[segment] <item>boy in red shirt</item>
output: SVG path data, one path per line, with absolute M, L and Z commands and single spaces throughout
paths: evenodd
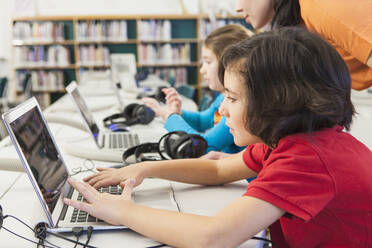
M 372 247 L 372 153 L 368 148 L 342 129 L 349 129 L 354 111 L 350 98 L 350 76 L 344 61 L 334 48 L 317 36 L 299 28 L 284 28 L 260 34 L 229 47 L 224 51 L 219 68 L 219 77 L 224 86 L 226 96 L 219 110 L 226 118 L 226 123 L 234 137 L 234 142 L 240 146 L 248 146 L 244 152 L 220 160 L 188 159 L 154 162 L 145 162 L 119 169 L 100 169 L 100 172 L 85 179 L 86 183 L 68 180 L 87 199 L 86 203 L 65 199 L 65 203 L 113 224 L 124 225 L 142 234 L 169 245 L 179 247 L 235 247 L 268 226 L 272 227 L 272 238 L 276 247 Z M 131 198 L 132 188 L 149 176 L 196 184 L 217 185 L 255 176 L 256 180 L 249 184 L 245 194 L 214 216 L 201 216 L 148 208 L 134 203 Z M 119 196 L 98 193 L 97 187 L 120 184 L 124 187 L 123 194 Z

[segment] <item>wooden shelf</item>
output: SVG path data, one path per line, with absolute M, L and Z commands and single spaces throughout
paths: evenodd
M 110 65 L 100 65 L 96 64 L 98 65 L 77 65 L 76 68 L 93 68 L 91 69 L 98 68 L 110 68 Z
M 72 40 L 60 41 L 29 41 L 13 40 L 12 43 L 13 46 L 37 46 L 54 45 L 73 45 L 76 43 Z
M 197 43 L 198 41 L 198 39 L 173 39 L 169 40 L 139 40 L 139 43 Z
M 99 40 L 95 41 L 90 40 L 84 41 L 76 41 L 76 44 L 80 45 L 91 44 L 136 44 L 137 42 L 137 40 L 135 39 L 127 39 L 129 40 L 117 41 L 110 41 L 106 40 L 98 41 Z
M 220 14 L 215 16 L 216 19 L 242 19 L 245 17 L 241 14 L 235 15 L 222 15 Z M 200 13 L 199 18 L 204 19 L 210 19 L 209 15 L 207 14 L 201 14 Z
M 66 93 L 66 90 L 64 89 L 48 90 L 43 90 L 39 89 L 41 90 L 31 90 L 31 92 L 36 93 Z M 23 91 L 21 91 L 17 90 L 17 94 L 21 94 L 25 92 Z
M 189 63 L 175 63 L 171 64 L 167 63 L 162 64 L 162 63 L 149 64 L 137 63 L 137 66 L 140 67 L 191 67 L 198 66 L 198 63 L 196 62 L 193 62 Z

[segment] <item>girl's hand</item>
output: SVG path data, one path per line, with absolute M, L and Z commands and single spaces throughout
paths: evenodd
M 127 166 L 119 169 L 111 168 L 96 168 L 99 172 L 85 178 L 83 180 L 92 186 L 97 189 L 106 186 L 117 185 L 125 181 L 130 178 L 134 178 L 136 182 L 134 186 L 141 184 L 144 178 L 143 173 L 143 163 Z
M 124 211 L 129 205 L 133 203 L 131 198 L 132 190 L 135 184 L 136 184 L 136 180 L 132 178 L 127 180 L 119 186 L 123 187 L 122 195 L 112 195 L 108 193 L 101 193 L 88 184 L 76 181 L 70 178 L 68 180 L 69 184 L 73 187 L 83 195 L 87 202 L 73 200 L 64 198 L 64 203 L 68 205 L 86 212 L 108 223 L 115 225 L 122 225 L 122 221 L 124 217 Z
M 160 106 L 159 102 L 152 98 L 142 98 L 143 103 L 150 108 L 155 112 L 155 115 L 161 117 L 165 122 L 170 114 L 175 113 L 171 109 Z
M 181 115 L 182 103 L 182 101 L 179 94 L 178 93 L 175 88 L 166 88 L 162 90 L 166 96 L 166 104 L 168 108 L 169 112 L 174 113 Z
M 160 105 L 158 101 L 153 98 L 147 97 L 143 98 L 142 97 L 142 102 L 148 107 L 152 109 L 155 112 L 156 116 L 164 117 L 162 116 L 168 111 L 165 108 Z

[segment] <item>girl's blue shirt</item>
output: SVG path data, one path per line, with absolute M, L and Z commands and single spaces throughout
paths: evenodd
M 167 120 L 164 127 L 168 132 L 175 131 L 183 131 L 187 133 L 200 135 L 206 140 L 208 144 L 208 148 L 207 152 L 212 151 L 221 151 L 227 153 L 236 153 L 242 151 L 245 147 L 239 147 L 234 144 L 233 136 L 229 131 L 229 129 L 226 125 L 226 118 L 222 117 L 220 121 L 214 126 L 214 114 L 218 109 L 224 98 L 224 94 L 219 94 L 208 109 L 200 112 L 196 112 L 192 111 L 182 110 L 182 116 L 178 115 L 171 115 Z

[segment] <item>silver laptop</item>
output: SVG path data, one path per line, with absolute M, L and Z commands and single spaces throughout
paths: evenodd
M 76 192 L 66 181 L 70 175 L 60 152 L 42 115 L 41 110 L 35 98 L 34 97 L 7 112 L 3 114 L 2 117 L 11 139 L 25 169 L 47 217 L 48 221 L 49 227 L 53 229 L 60 229 L 57 231 L 70 231 L 74 226 L 85 227 L 92 226 L 96 229 L 120 229 L 125 227 L 119 226 L 112 226 L 82 211 L 69 207 L 63 203 L 63 198 L 66 197 L 76 200 L 84 200 L 77 190 Z M 100 190 L 107 191 L 119 195 L 121 190 L 119 186 L 101 188 Z
M 72 228 L 77 226 L 85 229 L 91 225 L 95 230 L 116 229 L 122 229 L 127 227 L 119 226 L 114 226 L 104 222 L 90 215 L 83 211 L 78 210 L 63 203 L 63 198 L 67 197 L 76 200 L 84 201 L 83 197 L 67 183 L 67 179 L 70 175 L 61 153 L 42 114 L 41 110 L 35 98 L 33 97 L 2 115 L 3 120 L 11 139 L 47 217 L 47 222 L 51 231 L 60 232 L 70 232 Z M 178 207 L 174 203 L 173 190 L 169 183 L 163 180 L 157 179 L 151 179 L 137 187 L 134 197 L 134 201 L 149 206 L 157 208 L 179 211 Z M 121 194 L 121 188 L 118 186 L 112 186 L 99 189 L 99 191 L 114 194 Z
M 115 83 L 113 80 L 112 83 L 114 90 L 115 95 L 118 101 L 118 106 L 121 112 L 122 111 L 123 111 L 125 107 L 125 105 L 122 98 L 120 93 L 121 87 L 121 86 L 120 82 Z
M 89 110 L 85 101 L 80 93 L 78 89 L 78 85 L 73 80 L 66 88 L 66 90 L 79 110 L 83 120 L 87 127 L 96 144 L 99 149 L 106 148 L 106 149 L 123 150 L 140 144 L 139 138 L 137 134 L 132 132 L 105 132 L 100 130 L 92 114 Z

